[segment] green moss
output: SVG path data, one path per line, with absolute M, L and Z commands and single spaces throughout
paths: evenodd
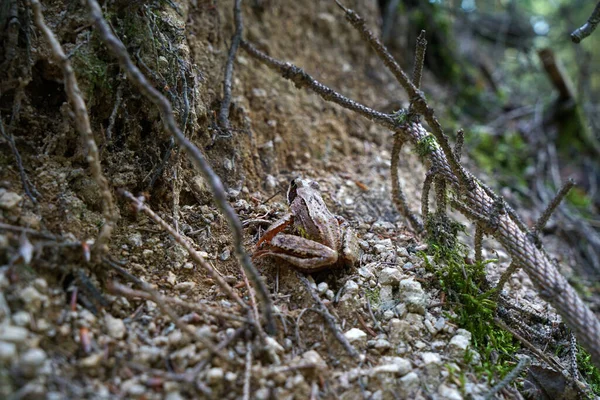
M 418 155 L 422 158 L 434 151 L 437 147 L 437 143 L 434 137 L 430 133 L 421 139 L 416 145 L 416 151 Z
M 476 372 L 486 377 L 490 382 L 493 378 L 500 379 L 506 375 L 514 366 L 512 354 L 520 347 L 509 332 L 504 331 L 496 326 L 493 321 L 497 305 L 494 299 L 495 292 L 491 290 L 486 290 L 485 265 L 496 260 L 474 263 L 466 263 L 467 251 L 465 246 L 459 242 L 456 236 L 463 227 L 458 223 L 448 220 L 446 216 L 435 215 L 427 222 L 428 230 L 428 254 L 433 257 L 434 264 L 422 253 L 427 269 L 435 273 L 438 284 L 447 295 L 447 303 L 452 305 L 452 309 L 456 315 L 452 320 L 459 326 L 471 332 L 473 345 L 481 357 L 481 366 L 476 367 Z M 470 363 L 473 353 L 467 352 L 465 356 L 465 362 Z
M 103 92 L 110 91 L 112 86 L 108 71 L 109 67 L 106 61 L 98 56 L 102 53 L 97 50 L 93 40 L 89 45 L 82 46 L 72 57 L 72 64 L 81 86 L 85 88 L 85 92 L 88 102 L 91 103 L 93 98 Z
M 371 304 L 371 307 L 375 307 L 375 308 L 381 303 L 380 290 L 380 289 L 381 288 L 377 287 L 373 289 L 367 289 L 365 293 L 369 300 Z
M 578 369 L 582 377 L 589 385 L 592 391 L 596 396 L 600 396 L 600 370 L 592 364 L 591 357 L 582 347 L 578 346 L 577 357 L 576 355 Z

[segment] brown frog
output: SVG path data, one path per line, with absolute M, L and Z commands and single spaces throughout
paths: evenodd
M 347 226 L 343 219 L 332 214 L 328 209 L 319 191 L 318 182 L 297 178 L 291 181 L 287 194 L 288 201 L 291 212 L 272 224 L 258 242 L 253 257 L 271 256 L 282 259 L 292 264 L 296 269 L 306 272 L 314 272 L 328 268 L 344 265 L 351 266 L 357 261 L 359 252 L 356 235 L 351 228 Z M 284 229 L 291 233 L 283 233 Z

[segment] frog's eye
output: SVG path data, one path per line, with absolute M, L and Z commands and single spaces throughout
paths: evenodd
M 294 178 L 290 183 L 290 185 L 287 194 L 288 203 L 291 203 L 297 195 L 298 182 L 300 181 L 300 178 Z
M 320 187 L 318 183 L 319 182 L 313 181 L 310 182 L 310 186 L 312 189 L 319 190 L 320 188 Z

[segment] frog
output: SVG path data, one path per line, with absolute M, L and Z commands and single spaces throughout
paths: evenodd
M 289 212 L 271 225 L 256 244 L 256 250 L 253 255 L 253 259 L 270 256 L 286 261 L 294 268 L 300 271 L 309 273 L 316 272 L 329 268 L 348 267 L 355 265 L 359 257 L 359 251 L 358 240 L 354 231 L 343 218 L 330 212 L 321 194 L 319 183 L 313 180 L 296 178 L 290 182 L 287 192 L 287 200 L 289 207 Z

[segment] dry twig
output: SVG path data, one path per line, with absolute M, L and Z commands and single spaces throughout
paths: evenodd
M 417 233 L 422 233 L 424 229 L 423 224 L 418 218 L 410 209 L 406 198 L 403 192 L 398 173 L 398 162 L 399 164 L 401 150 L 404 143 L 404 138 L 399 134 L 395 134 L 393 148 L 391 158 L 391 166 L 392 196 L 397 209 L 402 216 L 409 221 L 413 229 Z
M 93 135 L 85 102 L 81 94 L 73 68 L 63 49 L 55 35 L 46 24 L 43 17 L 39 1 L 31 0 L 36 24 L 50 45 L 52 55 L 63 71 L 65 82 L 65 89 L 75 114 L 75 125 L 84 140 L 88 150 L 88 155 L 87 159 L 90 164 L 92 175 L 100 189 L 100 193 L 102 200 L 105 222 L 94 245 L 98 257 L 107 252 L 111 234 L 118 218 L 117 212 L 108 182 L 102 171 L 99 152 Z
M 186 308 L 197 312 L 214 316 L 220 318 L 247 324 L 253 324 L 254 322 L 243 317 L 230 313 L 225 312 L 219 309 L 200 303 L 190 303 L 174 297 L 165 297 L 163 299 L 165 303 Z M 148 293 L 149 292 L 136 290 L 120 284 L 116 282 L 114 282 L 108 286 L 109 292 L 129 298 L 140 298 L 149 300 L 153 300 L 152 296 Z
M 585 24 L 577 29 L 571 33 L 571 39 L 574 43 L 578 43 L 585 38 L 592 34 L 600 22 L 600 1 L 596 6 Z
M 510 372 L 484 396 L 484 400 L 489 400 L 494 398 L 494 396 L 507 386 L 523 372 L 529 365 L 531 361 L 529 357 L 523 356 L 520 360 L 516 367 Z
M 219 115 L 219 123 L 224 130 L 230 131 L 231 127 L 229 119 L 229 110 L 231 102 L 233 68 L 237 51 L 239 47 L 243 31 L 243 25 L 241 9 L 241 0 L 235 0 L 233 14 L 234 12 L 235 30 L 233 37 L 232 35 L 231 43 L 226 64 L 223 85 L 223 97 Z
M 175 121 L 172 105 L 159 91 L 154 88 L 132 61 L 124 45 L 112 32 L 104 17 L 96 0 L 87 0 L 88 7 L 96 29 L 105 44 L 117 59 L 131 81 L 159 110 L 166 130 L 171 134 L 186 153 L 196 168 L 201 172 L 209 187 L 217 205 L 225 217 L 232 232 L 236 256 L 256 289 L 262 302 L 264 316 L 266 320 L 266 331 L 270 334 L 275 333 L 276 328 L 274 320 L 272 303 L 265 285 L 244 248 L 241 223 L 236 213 L 227 201 L 226 194 L 222 182 L 214 172 L 199 148 L 187 139 Z
M 350 356 L 355 359 L 359 359 L 360 356 L 356 349 L 350 344 L 337 325 L 334 317 L 323 303 L 316 292 L 312 287 L 309 281 L 303 273 L 296 271 L 296 275 L 302 282 L 318 307 L 318 311 L 324 318 L 328 326 L 335 338 L 339 341 Z
M 158 291 L 154 289 L 147 283 L 141 280 L 124 270 L 117 264 L 106 258 L 102 261 L 120 274 L 132 282 L 140 286 L 151 298 L 151 299 L 164 314 L 168 316 L 171 320 L 181 331 L 186 333 L 200 342 L 208 352 L 214 355 L 226 359 L 223 355 L 215 352 L 215 345 L 208 339 L 200 334 L 182 321 L 180 319 L 170 306 L 166 303 L 165 298 Z
M 168 232 L 175 241 L 185 248 L 192 259 L 200 266 L 204 269 L 223 291 L 226 294 L 235 302 L 244 309 L 248 308 L 247 304 L 243 301 L 223 279 L 218 273 L 192 246 L 189 241 L 185 239 L 171 226 L 153 211 L 139 199 L 133 196 L 130 192 L 124 190 L 121 191 L 122 195 L 128 199 L 134 204 L 137 211 L 142 211 L 147 215 L 164 230 Z

